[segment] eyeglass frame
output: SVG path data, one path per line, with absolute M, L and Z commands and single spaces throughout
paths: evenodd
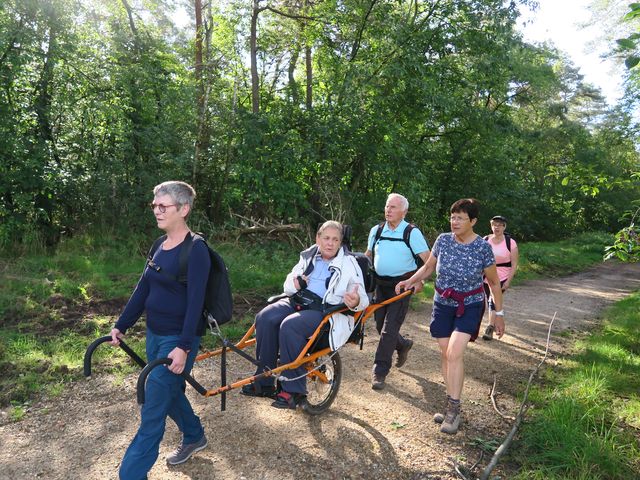
M 471 218 L 467 216 L 466 218 L 461 216 L 450 216 L 449 221 L 452 222 L 462 222 L 471 221 Z
M 166 213 L 167 208 L 174 206 L 176 207 L 179 205 L 175 204 L 170 204 L 168 205 L 152 203 L 148 205 L 151 207 L 152 211 L 155 211 L 156 207 L 158 208 L 159 212 L 163 214 Z

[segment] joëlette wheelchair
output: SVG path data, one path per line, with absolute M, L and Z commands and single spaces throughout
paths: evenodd
M 226 409 L 226 392 L 236 389 L 265 377 L 272 376 L 282 381 L 287 380 L 279 375 L 284 371 L 304 367 L 307 372 L 307 399 L 302 404 L 302 410 L 311 415 L 318 415 L 327 410 L 336 398 L 342 379 L 342 362 L 338 351 L 332 351 L 329 345 L 328 335 L 331 315 L 338 313 L 349 313 L 349 309 L 344 304 L 331 307 L 324 311 L 323 319 L 298 356 L 293 362 L 268 369 L 261 374 L 248 376 L 230 383 L 227 382 L 227 352 L 234 352 L 255 366 L 260 366 L 260 362 L 244 350 L 256 343 L 254 323 L 240 340 L 234 343 L 226 338 L 213 318 L 208 319 L 209 328 L 215 336 L 219 337 L 222 346 L 215 350 L 202 352 L 196 358 L 196 363 L 215 357 L 220 357 L 220 387 L 207 389 L 190 375 L 183 372 L 181 376 L 200 394 L 206 397 L 221 396 L 221 411 Z M 371 304 L 361 312 L 353 312 L 354 322 L 354 330 L 347 343 L 363 345 L 365 322 L 377 310 L 412 294 L 411 289 L 380 303 Z M 145 402 L 145 386 L 147 377 L 154 368 L 172 363 L 170 358 L 158 359 L 148 364 L 131 349 L 122 339 L 119 345 L 142 369 L 137 382 L 137 398 L 139 405 Z M 104 336 L 97 339 L 88 346 L 84 358 L 84 375 L 88 378 L 91 374 L 91 361 L 93 353 L 100 344 L 111 341 L 111 336 Z M 350 227 L 346 225 L 349 230 L 343 236 L 344 247 L 350 254 Z M 368 265 L 369 259 L 362 254 L 354 253 L 362 269 L 363 260 Z M 286 297 L 284 294 L 269 298 L 268 303 L 272 303 Z M 373 285 L 366 285 L 367 292 L 373 290 Z
M 335 312 L 348 312 L 348 308 L 343 305 L 338 305 L 327 311 L 318 327 L 298 356 L 294 361 L 259 374 L 246 377 L 231 383 L 227 383 L 227 352 L 234 352 L 258 367 L 260 362 L 243 350 L 256 343 L 255 332 L 255 324 L 251 326 L 241 339 L 235 344 L 224 337 L 216 324 L 210 326 L 215 335 L 220 337 L 222 344 L 221 348 L 199 354 L 196 358 L 196 363 L 212 357 L 220 357 L 221 369 L 220 387 L 208 389 L 187 373 L 180 374 L 197 392 L 206 397 L 221 395 L 221 409 L 226 410 L 226 392 L 233 390 L 268 376 L 278 377 L 282 371 L 304 367 L 307 371 L 307 386 L 308 394 L 306 400 L 302 405 L 302 410 L 311 415 L 319 415 L 329 408 L 338 394 L 342 377 L 342 361 L 338 350 L 334 351 L 329 347 L 328 336 L 329 319 Z M 122 339 L 119 345 L 142 369 L 137 382 L 137 398 L 139 405 L 145 402 L 145 386 L 147 377 L 154 368 L 172 363 L 170 358 L 158 359 L 148 364 L 129 347 Z M 377 310 L 411 294 L 411 291 L 406 291 L 379 304 L 371 304 L 364 310 L 354 314 L 354 331 L 347 343 L 362 345 L 366 320 Z M 93 353 L 100 344 L 111 341 L 111 336 L 105 336 L 97 339 L 88 346 L 84 358 L 84 376 L 91 377 L 91 361 Z

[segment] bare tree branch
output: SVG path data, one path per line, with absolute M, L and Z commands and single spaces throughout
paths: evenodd
M 265 6 L 267 7 L 263 7 L 263 10 L 268 10 L 279 15 L 289 18 L 294 19 L 307 20 L 314 21 L 317 19 L 314 17 L 308 17 L 310 16 L 292 14 L 269 6 Z
M 480 480 L 487 480 L 500 459 L 506 452 L 514 438 L 517 431 L 524 418 L 524 416 L 529 407 L 527 403 L 529 391 L 533 381 L 539 370 L 546 360 L 548 355 L 550 340 L 552 326 L 556 318 L 557 312 L 555 312 L 548 328 L 545 353 L 542 359 L 530 375 L 519 411 L 511 430 L 502 444 L 498 447 L 491 460 L 480 476 Z
M 497 381 L 497 377 L 494 373 L 494 380 L 493 385 L 490 392 L 490 398 L 495 411 L 503 418 L 509 420 L 514 421 L 515 417 L 503 414 L 498 408 L 496 401 L 495 394 L 495 390 Z

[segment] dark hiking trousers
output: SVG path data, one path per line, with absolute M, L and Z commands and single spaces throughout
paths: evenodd
M 381 337 L 376 351 L 373 369 L 374 374 L 385 377 L 389 373 L 392 363 L 392 358 L 394 351 L 399 351 L 407 345 L 408 341 L 402 337 L 399 333 L 409 307 L 410 295 L 404 298 L 379 309 L 375 313 L 376 328 Z M 377 285 L 376 289 L 375 300 L 378 303 L 396 296 L 395 289 L 395 285 Z

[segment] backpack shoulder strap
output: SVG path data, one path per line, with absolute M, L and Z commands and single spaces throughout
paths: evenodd
M 375 248 L 375 243 L 379 240 L 382 235 L 383 230 L 384 228 L 385 222 L 382 222 L 378 224 L 378 226 L 374 239 L 374 246 Z
M 506 246 L 508 251 L 511 252 L 511 237 L 507 234 L 503 235 L 505 236 Z
M 377 228 L 372 246 L 371 253 L 371 261 L 372 265 L 373 265 L 375 253 L 375 249 L 376 243 L 380 240 L 384 228 L 385 222 L 382 222 L 378 224 L 378 228 Z
M 147 257 L 148 260 L 152 260 L 154 255 L 158 249 L 166 239 L 167 237 L 166 235 L 162 235 L 154 241 L 154 242 L 149 250 Z
M 409 223 L 406 227 L 403 233 L 403 239 L 405 243 L 409 249 L 411 253 L 414 258 L 415 259 L 417 255 L 415 253 L 411 246 L 410 241 L 411 232 L 412 232 L 415 227 L 416 229 L 416 225 L 412 223 Z
M 186 284 L 187 282 L 188 262 L 190 253 L 194 242 L 198 240 L 204 242 L 204 239 L 200 235 L 189 232 L 185 238 L 179 256 L 179 264 L 177 280 L 182 284 Z

